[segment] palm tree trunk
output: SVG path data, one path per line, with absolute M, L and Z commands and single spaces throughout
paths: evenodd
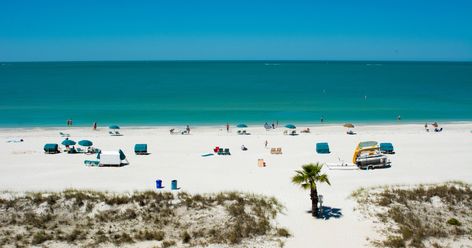
M 312 216 L 317 217 L 318 215 L 318 198 L 317 189 L 315 188 L 316 189 L 311 189 L 310 195 L 312 202 Z

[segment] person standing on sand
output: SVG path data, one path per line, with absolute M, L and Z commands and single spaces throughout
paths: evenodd
M 265 147 L 266 149 L 268 145 L 268 141 L 266 139 L 265 143 Z
M 226 127 L 227 132 L 229 132 L 229 122 L 228 124 L 227 122 Z
M 94 122 L 93 126 L 93 130 L 95 130 L 96 132 L 97 128 L 97 122 Z
M 275 129 L 275 125 L 276 124 L 272 123 L 272 129 Z
M 189 135 L 190 133 L 190 129 L 189 125 L 187 125 L 186 130 Z

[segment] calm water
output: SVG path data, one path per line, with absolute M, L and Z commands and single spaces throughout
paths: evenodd
M 319 122 L 322 115 L 327 123 L 342 122 L 394 122 L 399 114 L 405 122 L 438 120 L 443 121 L 472 120 L 472 63 L 340 62 L 67 62 L 55 63 L 0 63 L 0 126 L 63 126 L 68 118 L 72 118 L 77 125 L 90 125 L 95 121 L 103 125 L 113 123 L 124 125 L 212 124 L 235 123 L 262 123 L 278 120 L 282 123 Z

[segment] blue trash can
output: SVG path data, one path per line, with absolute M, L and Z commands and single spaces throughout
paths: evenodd
M 162 180 L 158 179 L 160 180 L 156 180 L 156 188 L 160 189 L 163 188 L 162 184 Z
M 178 190 L 177 184 L 177 180 L 172 180 L 171 183 L 171 189 L 174 190 Z

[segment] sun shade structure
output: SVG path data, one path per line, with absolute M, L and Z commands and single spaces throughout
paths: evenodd
M 77 143 L 82 146 L 89 147 L 93 145 L 93 142 L 89 140 L 82 140 Z
M 392 143 L 380 143 L 380 151 L 384 153 L 393 153 L 394 151 L 394 149 Z
M 44 145 L 44 149 L 45 153 L 51 154 L 53 153 L 57 153 L 59 152 L 58 148 L 58 144 L 49 143 Z
M 290 129 L 296 129 L 296 126 L 292 124 L 288 124 L 284 126 L 287 128 Z
M 347 128 L 354 128 L 354 125 L 351 123 L 345 123 L 343 126 Z
M 117 125 L 110 125 L 109 128 L 112 129 L 119 129 L 121 128 Z
M 67 139 L 65 140 L 61 143 L 61 144 L 65 146 L 71 146 L 76 144 L 76 142 L 72 140 L 68 139 Z
M 147 144 L 135 144 L 134 150 L 137 155 L 147 154 Z
M 320 154 L 326 154 L 330 153 L 329 144 L 325 142 L 321 142 L 316 144 L 316 152 Z
M 246 128 L 249 127 L 245 124 L 238 124 L 237 127 L 240 128 Z

